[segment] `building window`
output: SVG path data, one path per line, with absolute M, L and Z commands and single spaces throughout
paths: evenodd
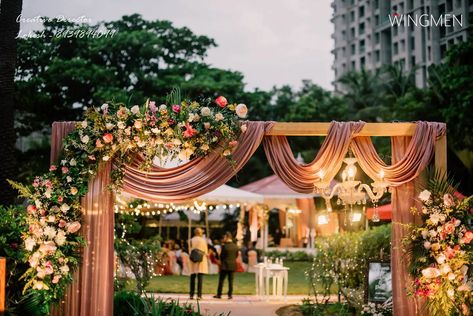
M 429 61 L 432 60 L 431 49 L 430 45 L 429 47 L 428 45 L 428 59 Z
M 359 18 L 364 17 L 365 12 L 364 10 L 364 6 L 360 6 L 359 9 Z
M 461 2 L 463 1 L 459 0 L 456 0 L 455 6 L 457 7 L 455 8 L 460 8 L 461 6 Z
M 442 60 L 445 57 L 447 49 L 447 45 L 446 44 L 442 44 L 440 47 L 440 56 Z
M 352 55 L 356 54 L 356 46 L 357 45 L 353 44 L 351 46 L 351 53 Z
M 356 69 L 356 65 L 355 61 L 352 61 L 351 64 L 351 69 L 354 70 Z
M 379 19 L 379 15 L 375 15 L 375 26 L 378 26 L 380 21 Z
M 398 43 L 394 43 L 393 48 L 393 54 L 396 55 L 399 53 L 399 47 Z
M 449 12 L 453 10 L 453 0 L 447 0 L 446 3 L 446 11 Z
M 360 60 L 360 68 L 363 69 L 365 68 L 365 57 L 361 57 Z
M 375 33 L 375 44 L 379 44 L 380 42 L 380 33 Z
M 360 40 L 359 43 L 359 53 L 362 54 L 365 52 L 365 40 Z
M 343 40 L 346 40 L 346 34 L 345 30 L 342 30 L 341 35 Z
M 380 61 L 380 52 L 381 51 L 377 50 L 375 52 L 375 61 L 378 62 Z
M 412 56 L 411 59 L 411 67 L 415 67 L 416 61 L 416 60 L 415 56 Z
M 398 12 L 397 7 L 395 4 L 393 7 L 392 5 L 392 11 L 394 12 Z
M 365 25 L 364 23 L 360 23 L 359 26 L 359 35 L 363 35 L 365 32 Z
M 458 44 L 459 43 L 463 41 L 463 36 L 461 35 L 456 38 Z
M 407 3 L 407 10 L 409 11 L 413 9 L 413 0 L 408 0 Z
M 374 0 L 373 2 L 373 6 L 375 10 L 379 8 L 379 0 Z
M 344 47 L 342 47 L 342 57 L 346 57 L 346 48 Z
M 355 20 L 355 11 L 351 11 L 350 14 L 350 22 L 354 22 Z
M 403 58 L 399 60 L 399 64 L 401 69 L 404 69 L 405 67 L 405 59 Z
M 401 52 L 404 52 L 405 50 L 405 40 L 401 40 L 400 44 L 401 42 Z
M 342 70 L 345 71 L 346 69 L 346 64 L 344 63 L 342 63 Z
M 398 29 L 399 27 L 398 26 L 394 26 L 392 29 L 393 36 L 397 36 L 398 34 Z
M 341 17 L 343 23 L 345 23 L 346 16 L 344 15 L 346 14 L 342 14 Z
M 351 39 L 355 38 L 355 28 L 353 27 L 350 29 L 351 33 Z
M 412 36 L 410 39 L 411 39 L 410 42 L 411 50 L 415 50 L 415 37 Z

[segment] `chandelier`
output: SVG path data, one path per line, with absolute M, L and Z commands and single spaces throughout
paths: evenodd
M 345 210 L 350 209 L 350 213 L 353 217 L 353 207 L 356 205 L 361 205 L 365 206 L 368 198 L 370 199 L 373 204 L 374 208 L 372 219 L 373 222 L 379 222 L 380 220 L 378 209 L 378 202 L 387 191 L 388 189 L 388 183 L 384 181 L 384 170 L 380 170 L 377 178 L 370 186 L 355 179 L 357 168 L 355 165 L 357 163 L 357 159 L 353 157 L 347 157 L 343 161 L 346 165 L 342 173 L 342 182 L 337 184 L 331 188 L 330 181 L 324 181 L 325 172 L 321 169 L 318 173 L 320 180 L 314 184 L 314 191 L 324 198 L 328 212 L 332 211 L 330 199 L 337 195 L 337 205 L 343 205 Z

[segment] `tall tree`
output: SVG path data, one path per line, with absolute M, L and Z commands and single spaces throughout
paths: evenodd
M 0 151 L 0 161 L 3 165 L 0 169 L 0 204 L 10 204 L 14 201 L 15 193 L 6 180 L 15 178 L 16 172 L 14 149 L 16 137 L 14 127 L 14 80 L 16 56 L 17 52 L 16 38 L 18 34 L 20 25 L 16 18 L 21 14 L 22 6 L 22 0 L 1 0 L 0 5 L 0 146 L 2 147 Z

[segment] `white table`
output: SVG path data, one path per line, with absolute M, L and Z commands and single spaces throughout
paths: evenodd
M 279 299 L 284 298 L 285 302 L 287 297 L 288 277 L 288 272 L 289 268 L 283 266 L 278 264 L 272 264 L 264 267 L 264 271 L 265 287 L 265 294 L 266 300 L 269 300 L 270 296 L 275 299 Z M 273 279 L 273 284 L 272 295 L 270 295 L 269 283 L 271 278 Z
M 263 263 L 259 263 L 254 266 L 255 268 L 255 277 L 256 291 L 256 295 L 259 296 L 264 296 L 265 292 L 264 287 L 264 270 L 266 266 L 267 265 Z

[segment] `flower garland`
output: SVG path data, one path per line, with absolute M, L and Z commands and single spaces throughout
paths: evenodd
M 14 182 L 10 183 L 20 191 L 20 195 L 32 202 L 27 207 L 27 222 L 30 228 L 23 235 L 25 249 L 30 267 L 22 277 L 27 282 L 24 291 L 34 291 L 40 298 L 43 303 L 44 313 L 49 312 L 49 303 L 58 301 L 63 297 L 66 286 L 72 281 L 72 271 L 77 268 L 80 260 L 80 248 L 86 244 L 80 233 L 82 212 L 79 198 L 86 194 L 89 179 L 95 175 L 100 165 L 112 159 L 116 167 L 112 173 L 112 188 L 119 189 L 122 183 L 123 171 L 122 164 L 130 162 L 138 153 L 145 157 L 141 167 L 146 170 L 152 166 L 154 158 L 188 160 L 218 150 L 231 161 L 232 153 L 238 144 L 239 134 L 246 131 L 246 124 L 239 124 L 239 119 L 245 118 L 248 110 L 245 104 L 229 104 L 223 95 L 214 100 L 206 99 L 197 102 L 185 101 L 171 102 L 157 106 L 155 102 L 148 100 L 144 106 L 140 107 L 136 105 L 129 109 L 122 104 L 104 104 L 99 108 L 92 107 L 86 111 L 84 120 L 64 140 L 64 148 L 59 164 L 50 166 L 48 173 L 35 178 L 32 184 L 25 186 Z
M 427 307 L 431 315 L 449 315 L 453 314 L 468 315 L 473 302 L 473 284 L 471 279 L 473 258 L 473 232 L 471 227 L 473 196 L 461 200 L 448 193 L 433 193 L 427 189 L 420 193 L 419 198 L 423 205 L 421 211 L 413 208 L 414 213 L 420 213 L 423 219 L 423 224 L 413 228 L 407 240 L 407 244 L 412 254 L 411 267 L 411 274 L 414 278 L 413 291 L 412 295 L 427 298 Z

